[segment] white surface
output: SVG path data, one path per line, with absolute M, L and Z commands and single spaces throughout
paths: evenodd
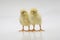
M 31 1 L 27 0 L 0 0 L 0 40 L 25 40 L 27 38 L 29 40 L 31 37 L 31 40 L 41 40 L 39 39 L 44 40 L 60 40 L 60 0 L 29 0 Z M 39 9 L 39 11 L 41 14 L 43 21 L 42 19 L 43 23 L 42 21 L 42 26 L 45 31 L 46 32 L 38 33 L 39 32 L 35 33 L 29 33 L 31 34 L 27 33 L 24 33 L 24 36 L 23 33 L 20 32 L 19 34 L 18 30 L 22 27 L 21 26 L 19 22 L 19 18 L 18 20 L 19 16 L 20 9 L 24 8 L 29 11 L 30 9 L 30 8 L 34 7 L 38 9 Z M 40 35 L 40 36 L 39 37 L 39 35 Z

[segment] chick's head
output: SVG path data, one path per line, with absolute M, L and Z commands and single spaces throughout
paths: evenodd
M 22 17 L 23 16 L 27 15 L 27 11 L 23 10 L 21 12 Z
M 37 9 L 36 8 L 32 8 L 30 12 L 32 15 L 36 15 L 37 13 Z

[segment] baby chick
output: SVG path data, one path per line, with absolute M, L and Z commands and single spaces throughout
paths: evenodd
M 29 19 L 28 12 L 24 10 L 23 10 L 19 13 L 21 13 L 20 18 L 20 24 L 21 22 L 23 29 L 22 27 L 22 31 L 24 31 L 24 26 L 28 26 L 28 31 L 30 31 L 30 23 Z
M 34 27 L 35 29 L 35 24 L 38 24 L 40 26 L 40 30 L 38 31 L 43 31 L 41 27 L 41 21 L 42 23 L 41 16 L 38 14 L 37 9 L 33 8 L 33 10 L 32 8 L 30 12 L 31 22 L 33 26 L 33 31 L 35 31 Z

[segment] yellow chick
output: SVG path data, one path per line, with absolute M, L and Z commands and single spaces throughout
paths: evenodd
M 38 13 L 37 9 L 33 8 L 32 8 L 30 12 L 31 22 L 31 23 L 33 26 L 33 31 L 35 31 L 34 27 L 35 29 L 35 24 L 38 24 L 40 27 L 40 31 L 43 31 L 41 27 L 41 23 L 42 21 L 41 17 Z
M 28 26 L 28 32 L 30 29 L 30 23 L 29 19 L 28 12 L 24 10 L 21 10 L 20 14 L 21 12 L 20 17 L 20 24 L 21 22 L 23 29 L 22 27 L 22 31 L 24 31 L 24 26 Z

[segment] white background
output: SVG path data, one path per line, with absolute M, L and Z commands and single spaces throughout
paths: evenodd
M 39 39 L 44 40 L 60 40 L 60 0 L 0 0 L 0 40 L 28 40 L 31 38 L 31 40 L 41 40 Z M 37 8 L 39 11 L 42 17 L 42 22 L 43 20 L 42 25 L 42 26 L 45 31 L 40 33 L 39 32 L 31 33 L 29 34 L 28 32 L 23 34 L 23 33 L 17 31 L 19 30 L 21 26 L 19 22 L 20 9 L 22 9 L 22 8 L 26 9 L 28 11 L 32 8 Z M 34 34 L 35 34 L 35 35 L 34 36 Z M 27 38 L 28 39 L 26 39 L 26 38 Z

